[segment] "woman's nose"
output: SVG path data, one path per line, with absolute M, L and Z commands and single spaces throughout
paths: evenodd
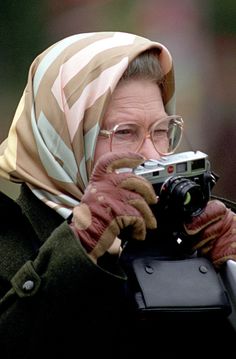
M 161 157 L 159 153 L 156 150 L 150 137 L 146 137 L 141 146 L 138 152 L 142 155 L 147 159 L 159 159 Z

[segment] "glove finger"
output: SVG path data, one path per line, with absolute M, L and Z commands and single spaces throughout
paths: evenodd
M 136 217 L 142 216 L 146 224 L 147 228 L 153 229 L 157 227 L 156 220 L 153 213 L 151 209 L 143 197 L 139 193 L 133 192 L 124 188 L 123 187 L 119 194 L 119 200 L 115 201 L 111 200 L 114 198 L 107 198 L 106 203 L 106 212 L 110 207 L 114 216 L 119 216 L 127 215 L 138 216 Z M 155 196 L 155 202 L 157 202 L 156 195 Z M 152 191 L 153 189 L 150 183 Z
M 142 218 L 145 224 L 143 213 L 148 211 L 153 216 L 151 210 L 147 204 L 144 200 L 139 194 L 128 191 L 122 189 L 122 193 L 120 194 L 120 198 L 118 198 L 114 201 L 112 197 L 99 196 L 99 200 L 95 200 L 88 205 L 84 203 L 74 208 L 73 213 L 73 220 L 78 229 L 87 229 L 93 222 L 94 232 L 95 236 L 95 232 L 100 236 L 103 232 L 106 225 L 108 229 L 113 220 L 115 220 L 120 217 L 135 218 Z M 141 207 L 145 208 L 141 210 L 133 205 L 132 201 L 137 202 L 135 201 L 141 202 L 140 208 Z M 115 235 L 117 236 L 120 233 L 116 232 L 123 228 L 122 226 L 120 229 L 116 229 Z M 146 217 L 149 215 L 145 215 Z
M 209 243 L 214 241 L 215 239 L 219 237 L 219 233 L 221 232 L 222 226 L 222 221 L 219 219 L 217 222 L 213 223 L 204 229 L 202 234 L 200 235 L 200 239 L 196 245 L 195 244 L 194 249 L 199 249 L 207 245 L 209 246 Z
M 206 207 L 202 213 L 198 216 L 194 217 L 190 223 L 185 223 L 184 226 L 186 233 L 190 235 L 194 235 L 200 232 L 200 231 L 208 226 L 213 223 L 216 222 L 224 216 L 227 210 L 225 205 L 220 201 L 216 200 L 211 200 L 213 201 L 209 201 Z
M 132 175 L 128 176 L 120 183 L 120 187 L 132 191 L 134 191 L 142 196 L 148 204 L 153 204 L 157 203 L 157 196 L 151 183 L 146 180 L 145 178 L 138 176 L 135 175 L 131 176 Z
M 115 153 L 111 152 L 104 155 L 99 159 L 94 168 L 93 173 L 91 177 L 92 180 L 96 180 L 96 176 L 100 177 L 99 178 L 105 174 L 113 173 L 116 169 L 127 168 L 135 168 L 145 161 L 145 158 L 141 155 L 137 153 L 130 152 L 120 153 Z
M 116 218 L 117 222 L 119 225 L 119 227 L 123 229 L 127 227 L 132 227 L 132 238 L 138 240 L 144 240 L 146 236 L 146 225 L 144 219 L 140 216 L 121 216 Z
M 127 227 L 132 226 L 132 238 L 139 240 L 144 240 L 146 236 L 146 228 L 145 223 L 142 217 L 131 216 L 125 215 L 127 216 L 120 216 L 111 221 L 109 225 L 103 233 L 98 241 L 95 246 L 90 253 L 91 258 L 97 258 L 103 255 L 106 251 L 113 243 L 115 238 L 119 235 L 121 230 Z
M 224 224 L 218 234 L 218 240 L 214 241 L 214 245 L 211 252 L 211 256 L 213 261 L 217 261 L 218 264 L 221 263 L 225 262 L 226 260 L 235 258 L 236 254 L 236 216 L 232 211 L 228 210 L 227 216 L 224 220 Z
M 147 204 L 143 199 L 133 199 L 135 200 L 130 200 L 129 203 L 130 204 L 134 207 L 141 213 L 143 217 L 147 228 L 152 229 L 158 228 L 157 227 L 157 222 L 155 217 L 149 206 Z

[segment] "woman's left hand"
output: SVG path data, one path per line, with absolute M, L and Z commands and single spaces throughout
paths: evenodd
M 185 224 L 185 230 L 188 235 L 198 235 L 198 241 L 193 249 L 198 250 L 201 255 L 209 258 L 212 262 L 215 268 L 219 269 L 223 263 L 230 259 L 236 260 L 236 214 L 229 209 L 219 200 L 213 200 L 208 202 L 208 203 L 202 214 L 192 219 L 191 223 Z

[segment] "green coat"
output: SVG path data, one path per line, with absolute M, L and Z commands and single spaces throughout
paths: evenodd
M 182 328 L 180 332 L 181 338 L 185 343 L 183 348 L 176 339 L 180 323 L 165 326 L 164 322 L 144 323 L 136 322 L 129 308 L 125 294 L 126 275 L 120 266 L 107 255 L 97 266 L 89 259 L 79 241 L 75 237 L 67 222 L 36 198 L 24 184 L 17 203 L 1 193 L 0 198 L 0 353 L 0 359 L 42 358 L 46 357 L 57 358 L 94 358 L 101 355 L 105 358 L 128 358 L 150 356 L 158 352 L 168 353 L 173 351 L 176 356 L 179 350 L 182 356 L 194 342 L 199 334 L 199 330 L 193 322 L 193 329 L 189 330 L 189 323 L 186 331 Z M 219 334 L 219 327 L 216 331 L 208 332 L 208 340 L 212 334 L 216 341 Z M 226 333 L 227 324 L 221 323 L 221 332 Z M 229 335 L 235 336 L 230 332 L 226 342 L 230 342 Z M 222 347 L 226 345 L 222 341 Z
M 7 357 L 1 353 L 9 352 L 9 358 L 23 358 L 40 357 L 40 352 L 52 354 L 55 358 L 62 357 L 69 358 L 73 351 L 83 348 L 92 352 L 100 330 L 96 323 L 102 323 L 120 320 L 118 312 L 121 304 L 120 297 L 125 279 L 124 273 L 119 269 L 113 268 L 114 274 L 93 263 L 86 254 L 80 243 L 75 237 L 67 223 L 57 214 L 38 200 L 24 185 L 18 201 L 19 206 L 2 193 L 0 200 L 1 215 L 0 264 L 0 293 L 1 297 L 0 306 L 0 359 Z M 88 343 L 83 342 L 83 335 L 79 334 L 82 329 L 89 339 Z M 102 337 L 109 336 L 110 330 L 108 326 L 108 334 L 102 333 Z M 108 341 L 104 337 L 102 342 Z

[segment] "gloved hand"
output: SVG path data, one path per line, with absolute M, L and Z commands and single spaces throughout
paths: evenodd
M 200 255 L 204 256 L 211 260 L 216 269 L 220 269 L 222 264 L 229 259 L 236 260 L 236 214 L 229 209 L 219 200 L 210 200 L 208 203 L 203 213 L 193 219 L 192 222 L 184 225 L 186 233 L 189 235 L 198 235 L 198 241 L 193 249 L 198 250 Z
M 117 173 L 116 170 L 122 168 L 134 168 L 144 162 L 144 158 L 140 155 L 135 153 L 115 154 L 117 153 L 108 153 L 100 158 L 94 169 L 87 187 L 79 205 L 74 208 L 72 220 L 70 225 L 79 238 L 92 259 L 96 262 L 97 258 L 103 255 L 113 243 L 116 237 L 119 236 L 121 230 L 128 226 L 132 227 L 132 238 L 139 240 L 144 240 L 146 235 L 146 228 L 152 229 L 156 228 L 156 220 L 148 204 L 155 204 L 158 200 L 151 184 L 145 179 L 130 172 Z

